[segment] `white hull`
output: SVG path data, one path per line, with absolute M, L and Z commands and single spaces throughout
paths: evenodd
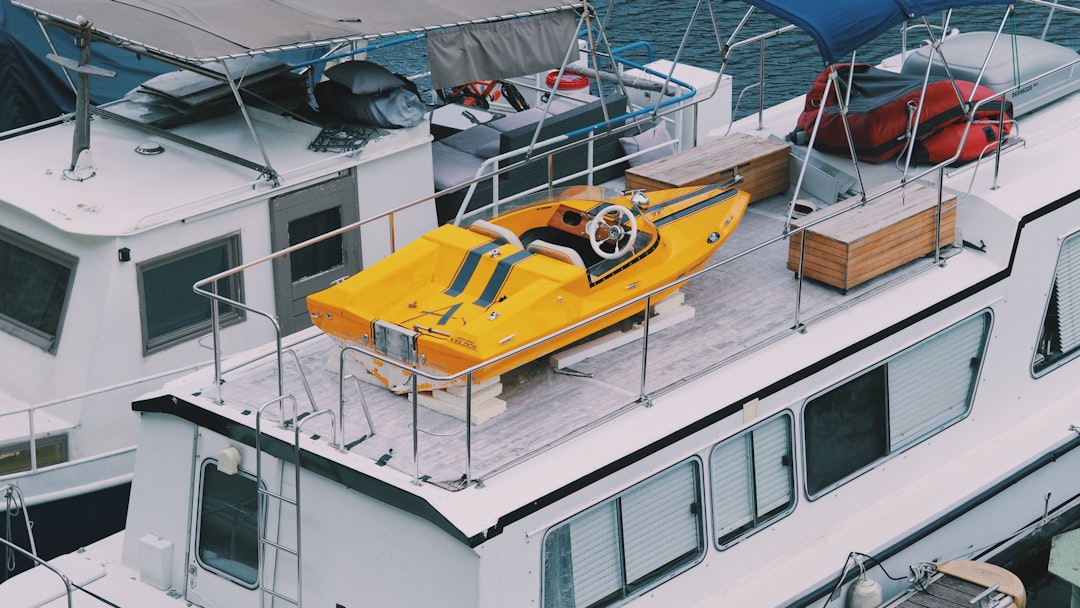
M 1080 419 L 1077 414 L 1080 335 L 1071 335 L 1068 320 L 1080 318 L 1080 290 L 1072 290 L 1070 268 L 1080 257 L 1080 176 L 1073 166 L 1080 97 L 1072 93 L 1020 118 L 1017 137 L 1001 156 L 906 179 L 894 162 L 858 165 L 868 202 L 849 211 L 888 209 L 899 217 L 871 236 L 902 230 L 870 258 L 884 258 L 922 233 L 905 214 L 930 195 L 941 218 L 955 212 L 956 233 L 934 234 L 940 247 L 858 284 L 838 286 L 792 274 L 792 240 L 785 230 L 798 173 L 785 193 L 755 202 L 706 270 L 681 288 L 694 316 L 556 371 L 544 360 L 502 377 L 505 410 L 479 424 L 467 425 L 469 402 L 457 416 L 423 406 L 423 401 L 339 376 L 340 347 L 314 328 L 223 358 L 221 370 L 202 369 L 138 398 L 139 440 L 126 530 L 55 563 L 76 572 L 85 588 L 121 606 L 250 607 L 274 605 L 499 608 L 507 606 L 832 606 L 859 573 L 858 560 L 891 597 L 908 586 L 887 578 L 925 560 L 988 559 L 1080 502 Z M 39 569 L 0 586 L 18 604 L 59 606 L 65 603 L 57 579 Z M 804 101 L 796 98 L 763 113 L 734 123 L 733 131 L 764 137 L 789 133 Z M 826 174 L 854 171 L 849 160 L 825 156 Z M 877 195 L 900 186 L 906 189 L 893 198 Z M 94 604 L 76 592 L 77 606 Z

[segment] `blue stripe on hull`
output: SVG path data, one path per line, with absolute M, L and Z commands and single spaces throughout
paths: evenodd
M 499 246 L 497 242 L 492 241 L 480 245 L 470 250 L 467 254 L 465 261 L 459 269 L 452 284 L 444 293 L 452 297 L 460 295 L 462 293 L 475 272 L 481 258 L 485 254 Z
M 523 250 L 499 260 L 495 270 L 492 275 L 480 298 L 475 301 L 474 304 L 481 307 L 487 307 L 493 302 L 505 283 L 510 271 L 514 265 L 532 255 L 530 252 Z

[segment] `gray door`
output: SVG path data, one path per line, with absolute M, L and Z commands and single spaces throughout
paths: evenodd
M 311 325 L 306 305 L 306 296 L 327 287 L 334 281 L 358 272 L 361 267 L 359 230 L 353 230 L 274 260 L 274 277 L 278 316 L 285 334 L 291 333 Z M 277 251 L 355 222 L 359 219 L 357 186 L 355 176 L 351 171 L 336 178 L 271 200 L 272 248 Z

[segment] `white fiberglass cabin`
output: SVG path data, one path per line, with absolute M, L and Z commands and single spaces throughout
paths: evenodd
M 0 134 L 0 351 L 0 489 L 11 505 L 26 506 L 36 524 L 37 547 L 20 521 L 13 537 L 20 545 L 50 558 L 122 528 L 132 472 L 138 419 L 130 410 L 130 400 L 164 381 L 214 361 L 213 328 L 225 353 L 248 349 L 310 326 L 305 296 L 357 271 L 436 226 L 437 153 L 433 153 L 433 135 L 446 136 L 469 107 L 409 101 L 410 122 L 347 124 L 312 108 L 312 85 L 321 81 L 326 60 L 346 65 L 355 53 L 381 39 L 398 40 L 402 31 L 451 30 L 463 19 L 483 28 L 510 21 L 528 26 L 531 18 L 556 14 L 567 44 L 542 56 L 515 63 L 510 74 L 538 82 L 568 54 L 578 14 L 563 4 L 516 0 L 494 10 L 479 3 L 447 12 L 432 2 L 410 11 L 351 16 L 354 8 L 328 6 L 319 26 L 296 35 L 297 14 L 266 14 L 266 24 L 218 19 L 220 31 L 163 27 L 172 13 L 136 18 L 111 12 L 111 4 L 70 6 L 67 2 L 14 3 L 40 20 L 50 36 L 74 38 L 78 57 L 49 57 L 66 68 L 79 95 L 74 114 Z M 162 73 L 115 101 L 91 107 L 87 91 L 113 74 L 95 66 L 93 49 L 108 45 L 182 69 Z M 359 221 L 365 226 L 206 286 L 234 303 L 212 310 L 210 302 L 192 290 L 194 282 Z M 607 119 L 597 104 L 586 117 L 575 113 L 574 129 Z M 513 109 L 484 111 L 484 121 L 509 125 Z M 394 61 L 394 44 L 370 61 Z M 517 126 L 528 130 L 534 122 L 518 115 Z M 591 180 L 587 167 L 578 181 Z
M 680 286 L 682 295 L 629 326 L 502 376 L 499 382 L 449 394 L 397 394 L 364 380 L 339 342 L 311 327 L 166 384 L 133 403 L 141 427 L 126 530 L 0 585 L 0 595 L 20 606 L 330 606 L 580 607 L 621 606 L 840 606 L 858 578 L 875 582 L 886 597 L 902 593 L 908 583 L 888 576 L 959 558 L 1007 563 L 1011 551 L 1040 527 L 1076 514 L 1080 495 L 1080 390 L 1076 383 L 1080 291 L 1074 287 L 1080 248 L 1080 177 L 1073 164 L 1080 100 L 1067 80 L 1053 96 L 1002 117 L 1011 127 L 975 160 L 918 166 L 893 158 L 874 164 L 785 143 L 782 192 L 757 198 L 709 266 Z M 859 16 L 880 25 L 853 37 L 847 1 L 756 0 L 748 4 L 792 21 L 815 38 L 830 69 L 864 43 L 900 25 L 925 26 L 942 15 L 944 27 L 911 29 L 932 39 L 969 5 L 996 11 L 998 2 L 923 2 L 933 15 L 901 13 L 893 1 L 861 2 Z M 1080 63 L 1076 51 L 1039 39 L 1046 9 L 1023 3 L 1000 23 L 1031 11 L 1040 26 L 964 44 L 963 32 L 931 47 L 956 66 L 978 57 L 1014 59 L 1010 46 L 1032 44 L 1063 60 L 1050 68 L 1026 69 L 965 111 L 962 123 L 973 129 L 974 108 L 1043 86 Z M 780 140 L 794 128 L 807 102 L 801 96 L 735 123 L 718 141 Z M 912 53 L 881 58 L 884 71 L 918 70 L 935 64 Z M 402 351 L 377 342 L 368 354 L 391 365 Z M 1060 5 L 1054 22 L 1072 23 L 1077 9 Z M 395 360 L 417 375 L 433 374 L 420 365 Z M 493 246 L 501 254 L 521 254 L 507 241 Z

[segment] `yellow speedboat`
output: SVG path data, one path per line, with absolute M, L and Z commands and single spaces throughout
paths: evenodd
M 542 337 L 558 334 L 551 339 L 475 370 L 472 382 L 481 383 L 645 310 L 644 299 L 575 329 L 559 331 L 699 270 L 736 227 L 747 207 L 749 194 L 731 187 L 697 186 L 644 193 L 617 194 L 595 187 L 574 187 L 490 219 L 473 221 L 469 226 L 443 225 L 346 280 L 307 298 L 312 321 L 326 333 L 362 350 L 356 358 L 364 368 L 392 389 L 407 390 L 414 369 L 444 378 L 496 358 Z M 417 380 L 420 391 L 465 384 L 465 378 L 431 380 L 420 373 Z M 371 350 L 399 364 L 389 364 L 370 354 Z M 652 299 L 653 304 L 676 289 L 677 285 Z

